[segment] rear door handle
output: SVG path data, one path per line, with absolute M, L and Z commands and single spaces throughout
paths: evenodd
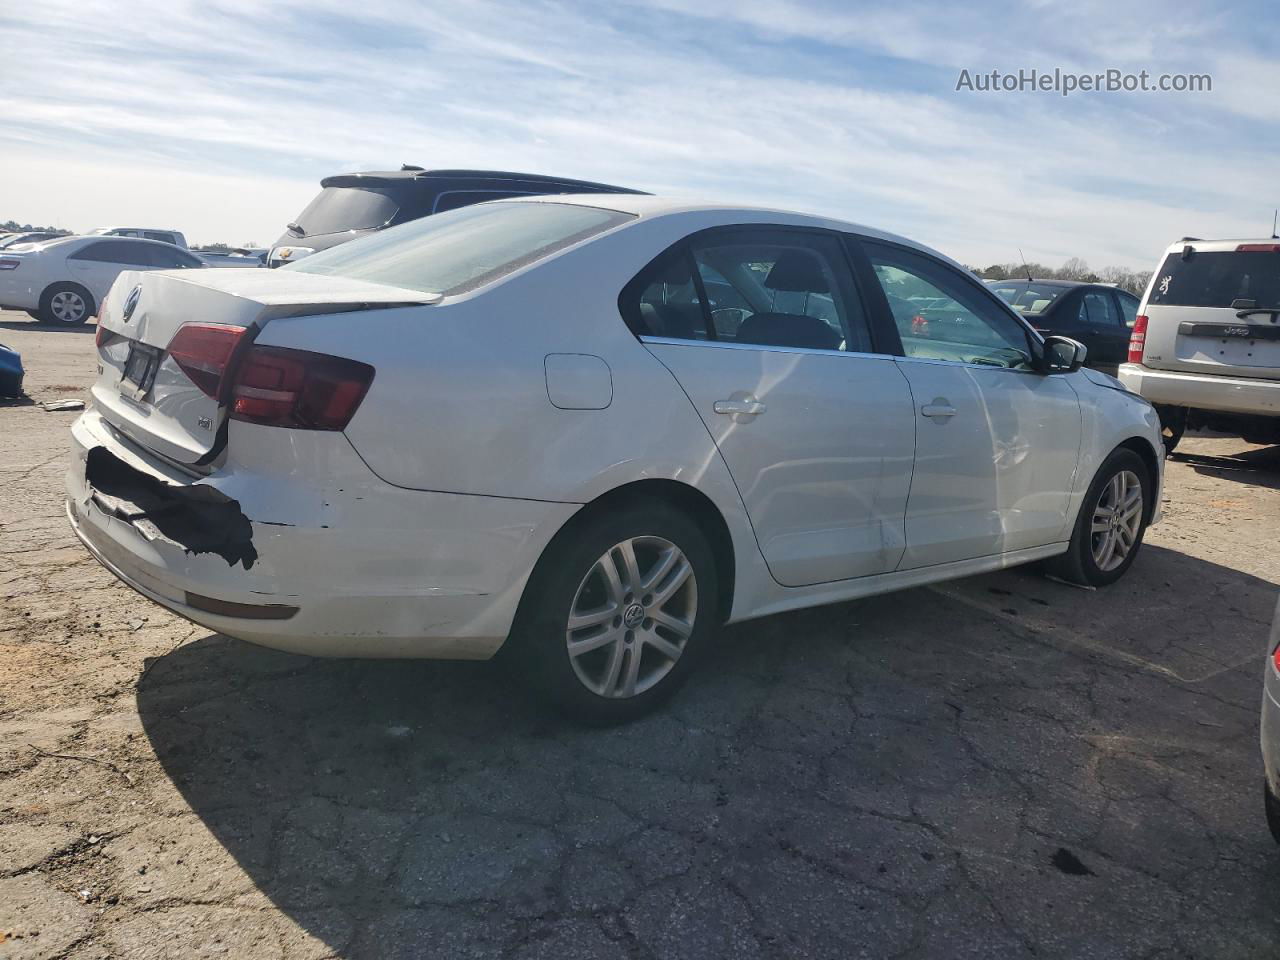
M 955 415 L 957 411 L 945 398 L 935 398 L 932 402 L 921 407 L 921 415 L 928 418 L 936 420 L 947 420 Z
M 714 401 L 713 408 L 715 413 L 725 415 L 731 415 L 754 416 L 767 411 L 766 405 L 751 394 L 743 395 L 735 395 L 732 399 Z

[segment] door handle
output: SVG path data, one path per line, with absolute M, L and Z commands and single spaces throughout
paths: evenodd
M 945 398 L 935 398 L 932 402 L 921 407 L 921 415 L 930 419 L 946 421 L 955 415 L 957 411 Z
M 730 399 L 716 401 L 713 405 L 714 413 L 728 415 L 754 416 L 767 411 L 766 405 L 750 394 L 736 395 Z

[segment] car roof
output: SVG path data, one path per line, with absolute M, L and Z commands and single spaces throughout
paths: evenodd
M 1045 286 L 1074 287 L 1083 286 L 1108 286 L 1108 285 L 1093 281 L 1073 280 L 1049 278 L 1032 278 L 1012 276 L 1001 279 L 990 279 L 983 281 L 989 284 L 1000 283 L 1033 283 Z
M 726 224 L 732 223 L 735 215 L 741 216 L 743 225 L 774 222 L 792 226 L 805 226 L 842 232 L 851 232 L 905 246 L 944 260 L 963 270 L 968 269 L 941 252 L 898 234 L 854 222 L 801 212 L 761 206 L 737 205 L 692 199 L 643 194 L 562 194 L 523 197 L 489 201 L 493 203 L 565 203 L 614 210 L 647 219 L 684 214 L 710 213 L 719 214 Z
M 575 186 L 614 193 L 643 193 L 631 188 L 570 178 L 510 171 L 455 169 L 427 170 L 411 167 L 395 171 L 371 171 L 332 175 L 320 181 L 322 187 L 358 185 L 362 181 L 371 183 L 379 181 L 483 180 L 512 180 L 540 184 L 567 186 Z
M 1237 246 L 1244 244 L 1255 244 L 1280 246 L 1280 238 L 1275 237 L 1208 240 L 1186 237 L 1169 245 L 1165 250 L 1166 254 L 1179 253 L 1189 245 L 1197 251 L 1204 252 L 1234 252 Z

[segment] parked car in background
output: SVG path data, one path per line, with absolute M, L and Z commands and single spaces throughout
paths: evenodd
M 23 244 L 40 243 L 70 235 L 51 232 L 28 232 L 10 234 L 0 241 L 0 249 L 6 249 Z
M 1186 237 L 1170 246 L 1147 287 L 1132 335 L 1127 361 L 1118 376 L 1128 388 L 1151 400 L 1161 415 L 1166 446 L 1171 452 L 1187 427 L 1203 427 L 1239 435 L 1250 443 L 1280 444 L 1280 239 L 1207 241 Z
M 1088 349 L 1088 365 L 1114 376 L 1127 358 L 1129 340 L 1138 312 L 1139 298 L 1112 285 L 1066 280 L 1011 279 L 987 281 L 988 286 L 1042 333 L 1066 336 L 1084 343 Z
M 264 249 L 242 248 L 232 248 L 217 250 L 196 250 L 192 252 L 209 266 L 218 267 L 260 268 L 266 266 L 266 259 L 268 251 Z
M 1160 505 L 1159 424 L 1150 404 L 1080 365 L 1085 349 L 1067 338 L 1043 338 L 959 264 L 903 238 L 822 217 L 634 196 L 590 196 L 506 200 L 455 209 L 316 254 L 278 271 L 122 274 L 100 314 L 94 406 L 75 423 L 67 513 L 79 537 L 112 572 L 150 598 L 219 633 L 297 652 L 341 656 L 488 658 L 507 642 L 547 700 L 591 722 L 623 721 L 652 707 L 682 681 L 721 624 L 1044 559 L 1076 582 L 1109 585 L 1128 570 Z M 891 312 L 889 291 L 958 304 L 965 322 L 918 331 Z M 703 274 L 735 292 L 733 332 L 716 325 Z
M 479 170 L 428 170 L 407 164 L 398 171 L 356 173 L 327 177 L 321 181 L 322 189 L 271 248 L 267 261 L 270 268 L 297 261 L 308 255 L 391 226 L 476 203 L 512 197 L 552 194 L 620 193 L 633 195 L 642 191 L 599 183 L 533 174 Z
M 124 227 L 106 227 L 89 231 L 89 235 L 116 236 L 146 239 L 167 243 L 186 249 L 188 245 L 184 234 L 176 230 L 152 228 Z
M 17 250 L 9 249 L 0 252 L 0 305 L 8 309 L 21 309 L 45 323 L 72 326 L 83 323 L 93 315 L 121 271 L 202 268 L 204 263 L 186 251 L 172 245 L 154 241 L 119 237 L 82 236 L 57 239 Z
M 0 397 L 13 398 L 22 396 L 23 390 L 24 369 L 18 352 L 0 343 Z

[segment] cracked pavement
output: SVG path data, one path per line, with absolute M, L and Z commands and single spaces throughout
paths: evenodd
M 0 404 L 0 959 L 113 957 L 394 958 L 1006 957 L 1261 958 L 1280 954 L 1280 856 L 1262 820 L 1257 724 L 1266 631 L 1277 595 L 1280 452 L 1228 438 L 1189 438 L 1169 468 L 1167 513 L 1125 581 L 1104 591 L 1081 591 L 1022 569 L 736 625 L 668 708 L 628 728 L 580 730 L 538 709 L 514 677 L 488 663 L 311 661 L 234 642 L 177 619 L 118 584 L 75 543 L 61 510 L 69 414 Z M 93 331 L 47 331 L 0 313 L 0 338 L 23 353 L 34 398 L 88 397 Z

